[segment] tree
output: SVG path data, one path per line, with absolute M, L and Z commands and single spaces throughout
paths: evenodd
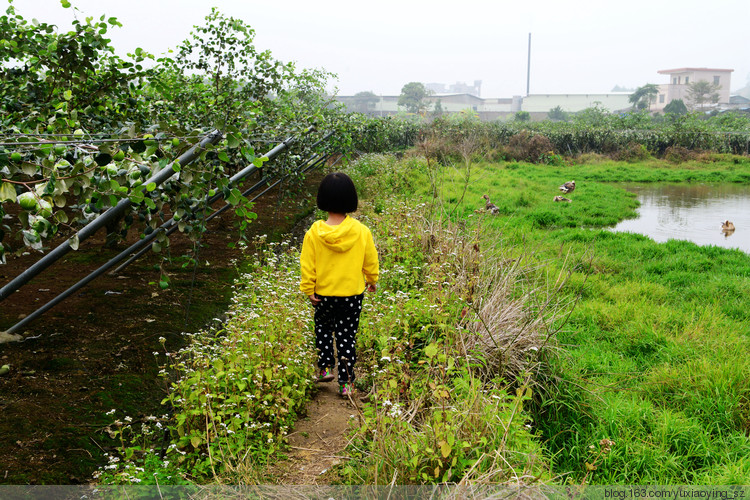
M 404 106 L 408 112 L 415 113 L 420 113 L 428 108 L 428 104 L 424 99 L 430 94 L 427 88 L 420 82 L 410 82 L 403 86 L 401 92 L 398 103 L 399 107 Z
M 706 103 L 717 103 L 719 99 L 719 94 L 718 92 L 721 87 L 717 84 L 703 80 L 701 80 L 688 84 L 687 93 L 690 100 L 693 106 L 699 106 L 702 111 Z
M 514 115 L 514 119 L 515 121 L 524 122 L 530 121 L 530 113 L 526 111 L 519 111 Z
M 372 110 L 379 101 L 379 97 L 371 91 L 363 91 L 355 94 L 353 100 L 354 107 L 355 111 L 362 113 L 366 113 Z
M 658 85 L 654 84 L 645 84 L 634 91 L 629 98 L 629 102 L 633 103 L 634 107 L 639 110 L 644 109 L 650 109 L 650 108 L 659 92 Z
M 258 51 L 253 44 L 254 31 L 240 20 L 226 17 L 214 10 L 179 48 L 177 59 L 161 58 L 148 70 L 143 63 L 155 58 L 139 47 L 125 59 L 118 57 L 107 36 L 110 29 L 121 25 L 116 18 L 87 18 L 85 22 L 74 20 L 71 31 L 59 33 L 54 25 L 26 21 L 11 4 L 0 18 L 0 67 L 0 124 L 4 145 L 0 147 L 0 265 L 6 253 L 19 255 L 28 249 L 43 251 L 50 238 L 71 236 L 70 248 L 78 248 L 78 229 L 127 198 L 129 206 L 107 225 L 108 238 L 126 237 L 129 227 L 136 225 L 150 235 L 173 214 L 179 231 L 198 241 L 205 228 L 202 201 L 222 192 L 240 217 L 240 230 L 254 217 L 248 200 L 230 182 L 231 173 L 249 164 L 264 165 L 254 148 L 267 146 L 264 140 L 254 141 L 255 131 L 269 127 L 286 137 L 307 129 L 309 122 L 323 122 L 332 111 L 323 83 L 330 75 L 321 71 L 294 72 L 294 66 L 276 61 L 268 51 Z M 224 137 L 218 146 L 207 145 L 190 165 L 169 164 L 216 126 Z M 265 176 L 297 161 L 294 154 L 280 156 L 264 170 Z M 145 182 L 164 168 L 172 168 L 176 174 L 158 185 Z M 166 247 L 167 235 L 162 231 L 152 249 Z M 295 144 L 295 148 L 315 139 L 312 133 Z
M 675 99 L 666 105 L 664 109 L 664 114 L 670 114 L 676 116 L 680 116 L 686 114 L 688 111 L 686 105 L 682 99 Z
M 434 106 L 433 113 L 432 113 L 434 117 L 439 117 L 443 115 L 444 114 L 444 110 L 440 99 L 438 99 L 435 104 Z
M 555 121 L 561 121 L 566 122 L 569 118 L 569 114 L 566 112 L 559 105 L 554 108 L 550 109 L 548 113 L 548 119 Z

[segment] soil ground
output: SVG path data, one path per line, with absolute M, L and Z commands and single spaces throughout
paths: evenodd
M 339 394 L 338 384 L 334 381 L 318 384 L 316 392 L 306 408 L 306 416 L 295 424 L 294 431 L 287 436 L 290 449 L 287 453 L 288 459 L 277 463 L 269 468 L 269 476 L 275 483 L 295 485 L 318 485 L 329 484 L 329 477 L 326 473 L 347 458 L 343 454 L 347 444 L 346 434 L 351 422 L 358 422 L 360 405 L 356 397 L 344 399 Z
M 228 243 L 237 239 L 231 215 L 211 222 L 198 255 L 200 265 L 183 267 L 176 262 L 165 269 L 172 280 L 168 290 L 158 288 L 160 255 L 149 253 L 116 275 L 103 275 L 27 326 L 23 341 L 0 344 L 0 365 L 9 364 L 12 370 L 0 379 L 0 484 L 89 484 L 93 472 L 106 462 L 105 455 L 115 446 L 105 427 L 113 420 L 104 414 L 115 408 L 118 416 L 129 415 L 136 421 L 149 415 L 166 413 L 160 403 L 166 393 L 164 381 L 158 377 L 158 360 L 154 353 L 163 350 L 158 338 L 165 337 L 168 350 L 178 349 L 182 342 L 181 332 L 192 332 L 223 316 L 229 300 L 231 283 L 236 271 L 232 261 L 242 257 L 238 250 L 226 248 Z M 0 331 L 10 327 L 100 266 L 124 248 L 103 249 L 103 230 L 81 244 L 79 250 L 66 256 L 0 303 Z M 282 198 L 275 189 L 256 202 L 257 219 L 251 225 L 253 233 L 274 235 L 289 232 L 314 205 L 314 191 L 323 173 L 319 170 L 308 174 L 303 190 Z M 332 457 L 336 455 L 333 436 L 339 431 L 317 427 L 297 433 L 321 438 L 321 442 L 294 441 L 296 448 L 322 449 Z M 8 257 L 8 264 L 0 267 L 0 284 L 8 283 L 41 257 L 37 252 L 17 258 Z M 189 241 L 175 233 L 170 244 L 171 255 L 176 258 L 192 247 Z M 341 399 L 326 401 L 328 389 L 322 389 L 310 407 L 343 408 Z M 341 411 L 319 421 L 328 423 L 348 419 L 351 412 Z M 135 241 L 137 231 L 131 230 L 130 241 Z M 289 476 L 294 481 L 306 479 Z M 312 456 L 317 466 L 319 457 Z

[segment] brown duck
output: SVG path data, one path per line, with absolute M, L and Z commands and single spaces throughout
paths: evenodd
M 499 214 L 500 212 L 499 208 L 493 203 L 490 200 L 489 196 L 485 193 L 482 197 L 486 200 L 485 207 L 486 210 L 495 215 Z
M 559 190 L 566 194 L 572 193 L 575 189 L 575 182 L 573 179 L 572 181 L 566 182 L 560 186 L 559 185 Z

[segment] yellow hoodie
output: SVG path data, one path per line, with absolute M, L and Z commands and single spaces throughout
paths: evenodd
M 316 294 L 326 296 L 352 296 L 364 293 L 365 283 L 375 284 L 378 280 L 379 270 L 378 256 L 370 230 L 357 220 L 347 216 L 340 224 L 332 226 L 321 220 L 315 222 L 305 235 L 300 259 L 301 267 L 301 278 L 300 289 L 307 297 Z

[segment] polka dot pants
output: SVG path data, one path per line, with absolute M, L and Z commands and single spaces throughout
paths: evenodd
M 354 367 L 356 360 L 356 333 L 358 329 L 364 294 L 346 297 L 320 296 L 321 302 L 315 308 L 314 318 L 316 337 L 316 345 L 319 353 L 318 368 L 323 368 L 336 366 L 334 355 L 333 341 L 336 340 L 336 349 L 338 356 L 338 383 L 352 382 L 355 380 Z

